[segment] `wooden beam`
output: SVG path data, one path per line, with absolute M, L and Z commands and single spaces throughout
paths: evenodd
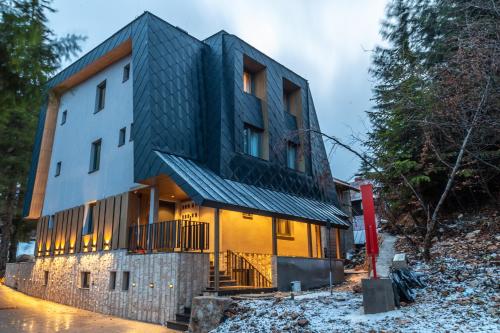
M 309 223 L 307 223 L 307 232 L 308 250 L 308 257 L 313 257 L 312 242 L 312 237 L 311 224 Z
M 219 275 L 220 267 L 219 262 L 220 240 L 219 242 L 220 236 L 220 214 L 219 209 L 215 209 L 214 216 L 214 272 L 214 289 L 217 294 L 218 294 L 219 290 L 219 285 L 220 273 Z
M 272 254 L 273 256 L 277 256 L 278 255 L 277 240 L 277 221 L 276 217 L 272 217 Z

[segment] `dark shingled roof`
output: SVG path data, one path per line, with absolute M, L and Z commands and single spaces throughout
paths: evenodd
M 347 219 L 347 215 L 333 204 L 271 190 L 222 178 L 209 169 L 196 163 L 195 161 L 181 157 L 156 151 L 157 156 L 164 162 L 163 172 L 168 176 L 198 204 L 209 207 L 230 209 L 252 213 L 275 216 L 275 217 L 308 222 L 325 225 L 328 220 L 336 227 L 343 228 L 348 228 L 350 224 Z

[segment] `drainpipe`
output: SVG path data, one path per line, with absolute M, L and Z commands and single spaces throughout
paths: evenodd
M 216 294 L 217 295 L 218 295 L 219 289 L 219 278 L 220 280 L 219 271 L 220 271 L 219 264 L 219 257 L 220 245 L 219 241 L 220 231 L 220 225 L 219 210 L 220 209 L 216 208 L 214 214 L 214 269 L 214 290 Z

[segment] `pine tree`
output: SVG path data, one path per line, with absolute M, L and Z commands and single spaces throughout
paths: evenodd
M 44 95 L 43 87 L 47 80 L 58 68 L 62 59 L 70 57 L 80 50 L 79 43 L 84 38 L 74 35 L 69 35 L 57 39 L 47 25 L 46 13 L 53 11 L 48 0 L 18 0 L 14 1 L 4 1 L 0 6 L 0 152 L 2 159 L 0 166 L 0 220 L 2 224 L 2 232 L 0 242 L 0 276 L 3 275 L 10 251 L 11 260 L 15 253 L 17 240 L 30 231 L 22 221 L 21 212 L 25 186 L 39 110 L 42 106 Z

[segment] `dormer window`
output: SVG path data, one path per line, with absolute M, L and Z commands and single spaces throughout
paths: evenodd
M 298 161 L 297 157 L 298 153 L 298 145 L 292 142 L 288 142 L 287 147 L 287 167 L 291 169 L 298 169 Z
M 64 125 L 66 123 L 67 117 L 67 110 L 64 110 L 61 117 L 61 125 Z
M 244 130 L 244 153 L 256 157 L 262 157 L 261 145 L 262 147 L 262 131 L 249 125 L 245 125 Z
M 243 74 L 243 90 L 245 93 L 252 94 L 253 92 L 253 87 L 252 89 L 253 81 L 253 77 L 251 73 L 247 71 L 244 71 Z

